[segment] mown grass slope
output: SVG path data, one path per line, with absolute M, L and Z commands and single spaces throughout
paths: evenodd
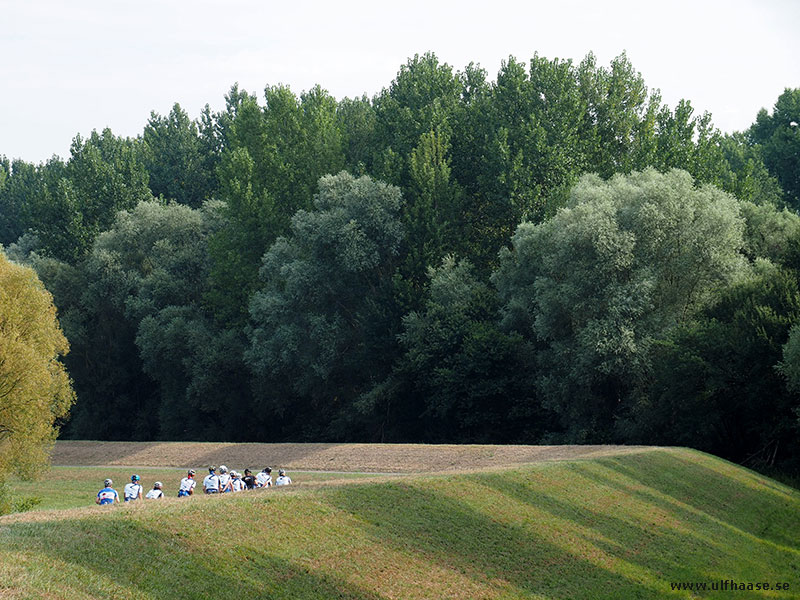
M 44 511 L 0 519 L 0 598 L 354 598 L 537 598 L 541 599 L 650 598 L 800 598 L 800 493 L 714 457 L 691 451 L 670 449 L 579 461 L 558 462 L 480 473 L 419 476 L 393 480 L 306 486 L 231 496 L 54 512 Z M 720 581 L 786 583 L 790 589 L 770 592 L 674 591 L 669 583 L 694 582 L 710 584 Z

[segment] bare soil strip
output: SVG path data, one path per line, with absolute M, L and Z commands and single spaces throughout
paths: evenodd
M 91 466 L 98 465 L 195 468 L 221 464 L 262 469 L 267 466 L 297 470 L 384 473 L 443 472 L 514 466 L 549 461 L 585 459 L 644 451 L 654 448 L 646 446 L 581 445 L 535 446 L 383 444 L 339 444 L 319 443 L 297 444 L 245 443 L 57 441 L 52 454 L 52 464 L 58 466 Z

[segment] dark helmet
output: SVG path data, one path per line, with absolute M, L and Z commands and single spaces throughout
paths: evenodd
M 271 468 L 269 467 L 265 467 L 263 470 L 263 472 L 270 473 L 272 472 Z
M 249 469 L 245 469 L 244 472 L 245 475 L 247 475 L 251 474 L 251 470 Z
M 216 471 L 216 467 L 214 466 L 210 466 L 208 467 L 209 473 L 214 473 Z

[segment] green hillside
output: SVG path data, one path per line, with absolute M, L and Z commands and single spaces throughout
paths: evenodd
M 539 599 L 656 598 L 800 598 L 800 492 L 718 459 L 690 450 L 658 450 L 589 460 L 538 464 L 514 469 L 440 476 L 428 475 L 381 481 L 310 484 L 225 497 L 205 497 L 126 506 L 36 512 L 0 518 L 0 598 L 354 598 L 535 598 Z M 728 585 L 725 591 L 679 591 L 670 584 Z M 765 583 L 787 589 L 767 591 L 730 590 L 730 580 L 738 587 Z

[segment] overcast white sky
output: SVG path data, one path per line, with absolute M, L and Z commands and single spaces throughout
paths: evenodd
M 548 58 L 571 58 L 578 62 L 591 50 L 603 66 L 625 50 L 649 88 L 661 88 L 663 99 L 673 107 L 679 98 L 688 98 L 698 112 L 711 111 L 715 125 L 726 132 L 748 128 L 762 106 L 770 110 L 785 87 L 800 87 L 800 3 L 796 0 L 680 0 L 649 2 L 645 0 L 475 1 L 444 2 L 416 0 L 388 3 L 359 0 L 281 2 L 237 0 L 140 0 L 132 3 L 107 0 L 0 0 L 0 155 L 39 162 L 55 154 L 67 159 L 72 137 L 109 126 L 116 135 L 133 136 L 140 134 L 152 110 L 165 115 L 176 101 L 195 119 L 206 102 L 215 110 L 222 108 L 224 95 L 234 82 L 263 99 L 264 85 L 285 83 L 298 93 L 318 83 L 336 97 L 372 95 L 389 85 L 402 63 L 415 54 L 430 51 L 459 71 L 470 62 L 480 63 L 494 80 L 502 60 L 511 55 L 526 61 L 536 52 Z

